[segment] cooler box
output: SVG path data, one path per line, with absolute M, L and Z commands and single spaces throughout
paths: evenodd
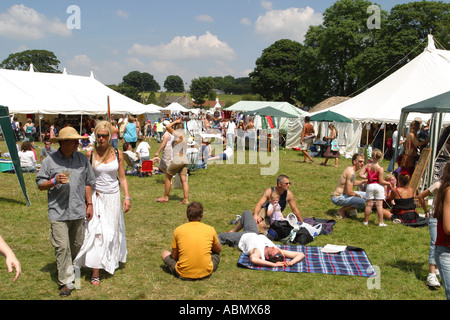
M 10 171 L 13 167 L 12 161 L 10 160 L 0 159 L 0 170 L 1 172 L 5 172 Z

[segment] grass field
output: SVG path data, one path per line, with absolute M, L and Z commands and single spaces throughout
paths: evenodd
M 68 300 L 246 300 L 355 300 L 445 300 L 444 289 L 430 290 L 425 284 L 428 268 L 429 233 L 427 228 L 412 228 L 387 222 L 387 228 L 379 228 L 376 224 L 376 213 L 371 214 L 369 227 L 362 224 L 362 212 L 356 218 L 337 220 L 332 235 L 321 235 L 308 245 L 321 246 L 328 244 L 350 245 L 363 248 L 374 266 L 380 269 L 380 289 L 368 289 L 368 278 L 360 277 L 302 273 L 293 274 L 280 272 L 252 271 L 237 267 L 236 263 L 240 254 L 236 248 L 223 247 L 219 269 L 207 280 L 192 282 L 178 280 L 161 270 L 161 252 L 170 249 L 173 229 L 187 221 L 185 215 L 186 207 L 178 203 L 182 198 L 182 190 L 172 190 L 169 204 L 157 203 L 155 199 L 163 194 L 163 174 L 144 178 L 128 176 L 132 201 L 131 211 L 125 215 L 128 251 L 128 259 L 112 277 L 103 273 L 100 287 L 89 285 L 90 271 L 82 270 L 81 290 L 75 290 Z M 203 222 L 214 226 L 218 233 L 230 230 L 229 221 L 247 209 L 252 210 L 264 189 L 274 185 L 278 174 L 287 174 L 292 182 L 291 188 L 303 217 L 333 218 L 337 208 L 331 204 L 329 197 L 343 168 L 350 164 L 350 160 L 340 159 L 340 168 L 318 166 L 318 160 L 311 165 L 300 162 L 304 159 L 298 152 L 290 150 L 280 150 L 279 172 L 274 176 L 261 176 L 259 164 L 213 164 L 189 177 L 190 201 L 201 201 L 205 209 Z M 25 174 L 25 181 L 32 205 L 27 207 L 15 175 L 4 173 L 0 175 L 0 233 L 13 249 L 22 265 L 23 274 L 16 283 L 7 271 L 3 260 L 0 264 L 0 300 L 44 300 L 59 299 L 56 280 L 56 266 L 52 247 L 49 241 L 49 228 L 46 193 L 38 190 L 34 180 L 36 174 Z M 156 151 L 158 144 L 152 140 L 152 152 Z M 0 150 L 6 151 L 4 141 L 0 141 Z

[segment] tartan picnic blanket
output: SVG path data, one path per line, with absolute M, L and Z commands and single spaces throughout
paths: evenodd
M 318 273 L 340 275 L 347 275 L 367 277 L 371 277 L 377 275 L 371 264 L 365 251 L 359 248 L 348 246 L 346 250 L 338 253 L 325 253 L 321 252 L 322 247 L 313 246 L 291 245 L 276 245 L 281 249 L 291 251 L 303 252 L 306 256 L 301 262 L 289 267 L 279 267 L 275 268 L 256 266 L 249 261 L 249 257 L 242 252 L 237 263 L 238 267 L 247 268 L 254 270 L 277 271 L 299 273 Z

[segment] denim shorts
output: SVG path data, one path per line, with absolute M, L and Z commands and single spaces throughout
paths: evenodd
M 331 195 L 331 202 L 335 205 L 341 207 L 351 206 L 357 209 L 363 210 L 365 207 L 366 200 L 366 196 L 365 192 L 356 191 L 354 192 L 362 197 L 352 196 L 350 196 L 342 194 L 338 196 L 334 195 Z

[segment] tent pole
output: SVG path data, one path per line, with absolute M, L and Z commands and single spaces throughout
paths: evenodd
M 82 128 L 83 118 L 83 114 L 81 114 L 80 121 L 80 136 L 82 133 Z
M 385 149 L 386 133 L 386 123 L 384 123 L 382 124 L 384 128 L 383 141 L 383 158 L 385 153 Z

